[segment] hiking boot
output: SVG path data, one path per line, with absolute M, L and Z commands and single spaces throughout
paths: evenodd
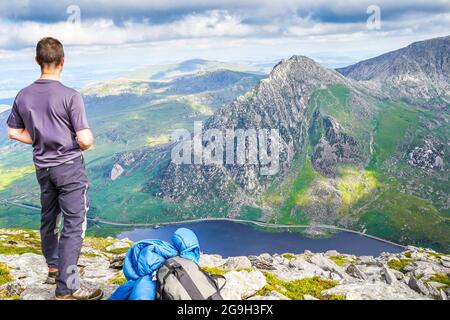
M 56 279 L 58 275 L 58 270 L 56 269 L 52 269 L 54 270 L 49 270 L 48 273 L 46 280 L 45 280 L 44 284 L 48 284 L 52 285 L 56 284 Z M 84 266 L 79 266 L 79 276 L 82 277 L 85 273 Z
M 98 288 L 92 289 L 85 288 L 81 288 L 71 293 L 73 294 L 63 295 L 56 295 L 55 298 L 57 300 L 100 300 L 103 296 L 104 295 L 102 290 Z
M 58 273 L 57 269 L 56 271 L 48 271 L 47 279 L 46 279 L 44 283 L 46 284 L 50 284 L 52 285 L 56 284 L 56 280 Z

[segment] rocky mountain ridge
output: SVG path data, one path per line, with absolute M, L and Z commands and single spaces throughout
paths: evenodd
M 279 162 L 280 172 L 276 176 L 277 181 L 282 181 L 289 172 L 294 157 L 304 150 L 309 130 L 314 122 L 324 128 L 324 133 L 315 150 L 313 161 L 316 168 L 326 175 L 333 175 L 336 164 L 345 163 L 361 164 L 367 161 L 367 156 L 361 157 L 357 151 L 357 141 L 347 134 L 335 119 L 321 114 L 317 109 L 315 113 L 308 105 L 315 90 L 325 88 L 329 85 L 344 85 L 352 88 L 353 99 L 358 102 L 364 100 L 352 82 L 333 70 L 324 68 L 311 59 L 303 56 L 294 56 L 277 64 L 267 78 L 262 80 L 254 89 L 230 104 L 220 109 L 205 122 L 204 130 L 216 129 L 225 133 L 226 129 L 238 129 L 275 128 L 281 133 Z M 236 197 L 246 194 L 251 198 L 267 189 L 274 179 L 258 174 L 262 164 L 252 165 L 209 166 L 199 165 L 178 165 L 171 163 L 160 174 L 162 195 L 175 201 L 185 200 L 189 203 L 199 203 L 205 200 L 219 197 L 222 201 L 242 203 L 247 200 L 236 201 Z M 362 118 L 373 112 L 366 103 L 361 103 L 355 111 L 356 116 Z M 239 206 L 231 210 L 239 210 Z
M 200 264 L 203 269 L 213 274 L 223 274 L 227 282 L 221 293 L 225 299 L 267 300 L 294 299 L 316 300 L 345 299 L 352 300 L 383 299 L 431 299 L 446 300 L 450 295 L 450 256 L 440 254 L 432 250 L 413 247 L 409 247 L 403 252 L 398 254 L 384 253 L 377 257 L 346 254 L 331 250 L 324 253 L 315 253 L 307 251 L 301 254 L 284 253 L 271 255 L 266 253 L 256 256 L 244 256 L 224 258 L 219 255 L 202 254 Z M 46 267 L 44 259 L 39 251 L 39 237 L 37 231 L 16 229 L 0 229 L 0 299 L 43 300 L 53 300 L 54 285 L 44 284 L 46 277 Z M 106 298 L 125 280 L 121 271 L 124 254 L 133 243 L 127 239 L 101 238 L 88 237 L 85 241 L 78 267 L 82 270 L 82 283 L 87 286 L 99 286 L 104 290 Z
M 359 82 L 371 90 L 377 91 L 380 96 L 397 99 L 402 99 L 421 106 L 446 110 L 450 104 L 450 55 L 450 36 L 447 36 L 413 43 L 404 48 L 387 53 L 337 70 L 344 75 Z

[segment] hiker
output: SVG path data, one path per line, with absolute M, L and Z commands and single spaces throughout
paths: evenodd
M 10 116 L 7 121 L 9 138 L 33 146 L 33 158 L 36 169 L 36 174 L 41 190 L 41 245 L 48 267 L 48 282 L 56 282 L 55 298 L 59 300 L 96 300 L 102 298 L 103 292 L 99 289 L 81 288 L 77 265 L 83 241 L 86 224 L 86 216 L 88 209 L 88 181 L 82 152 L 93 146 L 93 136 L 89 128 L 82 97 L 78 92 L 63 85 L 59 79 L 65 63 L 63 45 L 56 39 L 48 37 L 40 40 L 37 45 L 35 59 L 41 70 L 40 78 L 19 92 L 15 99 Z M 59 232 L 59 223 L 62 216 L 64 220 L 62 232 Z

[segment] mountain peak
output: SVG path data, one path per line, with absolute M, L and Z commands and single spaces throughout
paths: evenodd
M 274 66 L 274 67 L 268 78 L 273 80 L 281 75 L 285 77 L 292 78 L 306 83 L 311 82 L 317 85 L 317 82 L 330 83 L 346 83 L 350 82 L 334 70 L 328 69 L 324 67 L 317 62 L 310 58 L 302 55 L 294 55 L 288 59 L 284 59 Z

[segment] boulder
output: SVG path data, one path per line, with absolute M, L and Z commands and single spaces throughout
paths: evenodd
M 373 256 L 360 256 L 358 259 L 358 264 L 373 265 L 378 265 L 378 263 Z
M 367 278 L 366 274 L 359 269 L 355 264 L 352 264 L 348 265 L 345 271 L 346 271 L 346 273 L 355 278 L 363 280 L 367 280 Z
M 251 262 L 253 267 L 258 269 L 265 270 L 274 270 L 278 269 L 274 266 L 272 257 L 267 254 L 263 254 L 257 257 L 255 256 L 250 256 L 249 258 Z
M 251 271 L 249 272 L 245 270 L 237 271 L 233 271 L 225 273 L 225 277 L 227 281 L 224 287 L 221 291 L 222 296 L 226 300 L 237 300 L 244 299 L 248 298 L 252 296 L 258 291 L 262 289 L 267 283 L 266 279 L 262 272 L 258 271 Z
M 126 249 L 130 247 L 131 245 L 131 243 L 127 241 L 125 241 L 119 240 L 121 241 L 117 241 L 110 245 L 105 248 L 107 250 L 105 251 L 111 252 L 117 250 Z
M 442 256 L 440 261 L 443 266 L 447 268 L 450 268 L 450 260 L 443 259 Z
M 393 284 L 397 282 L 397 278 L 390 268 L 386 266 L 385 265 L 382 269 L 383 274 L 385 279 L 388 284 Z
M 228 258 L 224 266 L 225 269 L 230 269 L 234 270 L 239 269 L 250 269 L 252 268 L 252 264 L 248 257 L 244 256 L 239 256 L 237 257 L 232 257 Z
M 339 254 L 339 252 L 335 250 L 329 250 L 325 252 L 325 256 L 329 257 L 334 256 L 338 256 Z
M 408 284 L 410 288 L 419 293 L 424 295 L 428 295 L 429 294 L 429 290 L 428 289 L 422 281 L 417 279 L 414 277 L 410 277 Z
M 313 255 L 309 258 L 309 262 L 321 268 L 321 269 L 335 273 L 341 277 L 343 279 L 348 279 L 349 276 L 346 274 L 342 267 L 338 266 L 334 262 L 323 255 L 318 253 Z
M 223 257 L 219 255 L 215 255 L 201 254 L 200 259 L 199 265 L 203 267 L 216 268 L 222 266 L 226 263 L 227 260 L 222 258 Z

